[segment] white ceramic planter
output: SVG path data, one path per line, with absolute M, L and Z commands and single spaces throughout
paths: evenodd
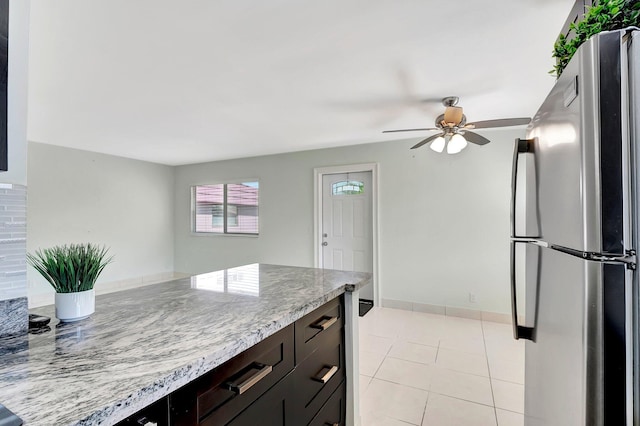
M 55 293 L 55 313 L 57 318 L 62 322 L 71 322 L 84 319 L 90 316 L 95 310 L 95 295 L 94 288 L 90 290 L 73 293 Z

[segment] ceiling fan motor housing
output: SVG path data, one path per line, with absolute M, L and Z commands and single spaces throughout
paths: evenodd
M 455 96 L 449 96 L 442 99 L 442 102 L 445 107 L 451 107 L 457 105 L 459 98 Z

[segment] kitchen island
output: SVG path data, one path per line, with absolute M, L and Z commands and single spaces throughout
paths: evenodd
M 96 300 L 96 311 L 90 318 L 74 323 L 58 324 L 52 306 L 38 309 L 33 312 L 52 317 L 51 330 L 43 333 L 0 339 L 0 401 L 24 420 L 26 425 L 112 425 L 191 382 L 307 315 L 315 309 L 344 294 L 345 303 L 347 422 L 353 424 L 357 416 L 357 379 L 354 375 L 357 349 L 352 345 L 357 341 L 357 290 L 370 282 L 371 274 L 284 266 L 255 264 L 100 296 Z

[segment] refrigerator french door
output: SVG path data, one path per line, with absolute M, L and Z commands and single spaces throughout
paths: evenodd
M 512 208 L 511 268 L 514 338 L 525 339 L 525 426 L 549 425 L 637 425 L 637 343 L 637 294 L 636 259 L 638 186 L 636 174 L 638 151 L 636 144 L 639 75 L 638 32 L 629 30 L 603 33 L 592 38 L 581 46 L 534 117 L 525 139 L 517 140 L 514 149 Z

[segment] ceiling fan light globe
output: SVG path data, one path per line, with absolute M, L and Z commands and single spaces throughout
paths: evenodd
M 440 136 L 439 136 L 430 144 L 430 148 L 434 151 L 440 153 L 444 150 L 445 145 L 445 141 L 444 137 Z
M 459 134 L 454 134 L 449 142 L 447 146 L 447 154 L 456 154 L 462 151 L 468 144 L 464 137 Z

